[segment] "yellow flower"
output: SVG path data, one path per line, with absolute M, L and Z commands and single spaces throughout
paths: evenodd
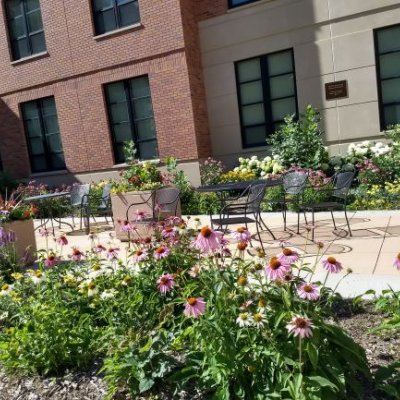
M 17 281 L 22 279 L 23 278 L 23 274 L 16 272 L 14 273 L 12 273 L 11 276 L 13 279 Z

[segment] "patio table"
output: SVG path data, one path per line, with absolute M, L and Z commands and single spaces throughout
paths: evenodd
M 266 184 L 266 188 L 283 185 L 283 180 L 280 178 L 272 179 L 274 178 L 269 178 L 265 179 L 261 179 L 249 181 L 226 183 L 200 186 L 195 190 L 199 192 L 204 192 L 215 193 L 218 197 L 221 204 L 219 209 L 222 210 L 225 205 L 228 198 L 229 193 L 233 191 L 242 192 L 250 186 L 258 184 Z M 212 225 L 212 214 L 210 209 L 210 219 Z
M 64 191 L 65 192 L 60 192 L 50 193 L 41 195 L 31 196 L 22 200 L 27 203 L 32 202 L 38 202 L 44 205 L 49 204 L 48 211 L 48 217 L 37 227 L 34 229 L 36 230 L 42 227 L 46 227 L 47 223 L 50 222 L 52 227 L 53 234 L 54 236 L 54 221 L 58 223 L 60 227 L 63 225 L 68 225 L 73 231 L 73 227 L 70 223 L 62 221 L 58 219 L 52 215 L 52 208 L 50 205 L 51 200 L 62 197 L 66 197 L 70 196 L 70 192 Z

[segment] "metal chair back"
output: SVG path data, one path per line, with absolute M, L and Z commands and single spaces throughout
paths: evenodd
M 70 195 L 71 206 L 83 206 L 87 205 L 90 189 L 90 184 L 82 184 L 80 185 L 73 185 L 71 190 Z
M 111 191 L 112 185 L 110 184 L 106 184 L 103 188 L 102 195 L 98 209 L 107 209 L 110 207 L 111 197 Z
M 260 184 L 255 184 L 250 186 L 249 188 L 249 192 L 247 202 L 247 212 L 259 213 L 260 209 L 261 203 L 264 197 L 266 189 L 266 183 L 262 183 Z
M 156 218 L 159 214 L 164 213 L 171 215 L 176 215 L 179 202 L 180 198 L 180 189 L 173 187 L 169 187 L 165 188 L 161 188 L 156 190 L 154 196 L 154 202 L 153 209 L 154 215 Z
M 347 200 L 348 193 L 351 187 L 355 174 L 354 172 L 340 172 L 335 175 L 333 183 L 333 190 L 332 195 L 337 198 L 342 200 L 345 201 Z
M 304 190 L 306 186 L 308 177 L 307 173 L 303 171 L 290 171 L 285 173 L 283 177 L 283 186 L 285 194 L 293 195 L 295 196 L 301 194 Z

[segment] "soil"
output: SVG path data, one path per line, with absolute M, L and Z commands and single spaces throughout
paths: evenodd
M 61 378 L 46 379 L 41 377 L 17 379 L 0 372 L 0 400 L 104 400 L 107 389 L 106 384 L 94 370 L 83 374 L 68 374 Z M 348 310 L 342 309 L 338 312 L 338 324 L 344 328 L 355 340 L 365 348 L 372 371 L 400 359 L 400 332 L 387 335 L 372 334 L 369 330 L 375 327 L 383 320 L 384 316 L 374 311 L 371 306 L 366 305 L 358 313 L 353 313 Z M 165 392 L 156 396 L 137 397 L 136 400 L 173 400 L 196 399 L 200 400 L 203 396 L 195 391 L 190 394 L 182 393 L 175 397 Z M 393 398 L 370 388 L 364 400 L 393 400 Z M 131 399 L 126 393 L 120 392 L 113 400 L 126 400 Z

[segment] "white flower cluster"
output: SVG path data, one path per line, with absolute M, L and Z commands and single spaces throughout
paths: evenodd
M 272 157 L 268 156 L 260 160 L 259 160 L 257 156 L 253 156 L 250 158 L 246 158 L 240 157 L 238 161 L 239 161 L 239 166 L 234 169 L 235 172 L 252 172 L 259 177 L 263 177 L 271 173 L 276 174 L 282 172 L 283 168 L 280 162 L 279 156 L 276 155 Z
M 348 147 L 347 153 L 351 156 L 362 157 L 374 156 L 375 157 L 382 156 L 388 154 L 392 151 L 392 147 L 390 145 L 379 142 L 372 142 L 367 140 L 360 143 L 351 143 Z

